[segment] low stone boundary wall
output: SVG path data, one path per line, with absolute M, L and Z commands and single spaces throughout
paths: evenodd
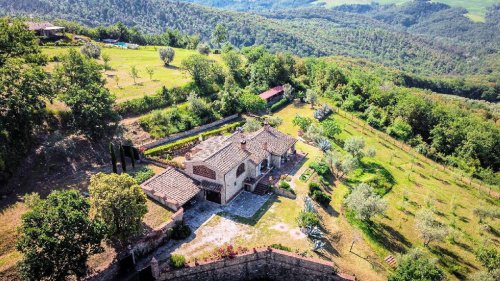
M 168 264 L 159 265 L 157 261 L 153 260 L 151 264 L 152 273 L 156 280 L 162 281 L 166 280 L 173 281 L 245 281 L 260 279 L 268 279 L 278 281 L 292 281 L 296 280 L 305 281 L 339 281 L 356 280 L 355 277 L 342 274 L 335 273 L 332 263 L 323 260 L 307 258 L 291 253 L 275 249 L 263 249 L 239 255 L 232 258 L 196 264 L 190 263 L 184 269 L 170 270 Z
M 220 120 L 204 125 L 195 128 L 187 131 L 170 135 L 162 139 L 141 145 L 145 150 L 172 142 L 177 140 L 197 134 L 203 132 L 212 128 L 229 122 L 238 118 L 240 116 L 237 114 L 235 114 Z
M 120 252 L 112 263 L 104 270 L 90 274 L 82 279 L 84 281 L 99 281 L 116 280 L 120 270 L 119 261 L 120 257 L 129 256 L 132 252 L 136 258 L 144 257 L 156 249 L 168 239 L 168 230 L 174 226 L 177 221 L 182 221 L 184 212 L 183 208 L 180 208 L 177 212 L 173 214 L 168 222 L 166 222 L 153 230 L 143 237 L 134 243 L 132 250 L 127 250 Z

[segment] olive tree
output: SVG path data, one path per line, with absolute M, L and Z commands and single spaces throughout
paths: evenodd
M 82 54 L 90 58 L 97 59 L 101 56 L 101 48 L 97 45 L 93 43 L 89 42 L 90 43 L 87 43 L 80 49 Z
M 371 222 L 371 218 L 376 215 L 385 213 L 387 206 L 387 202 L 374 192 L 374 189 L 366 183 L 362 183 L 357 186 L 345 200 L 346 206 L 355 213 L 357 218 L 364 221 Z
M 365 142 L 363 138 L 359 137 L 353 137 L 346 139 L 346 140 L 344 144 L 344 150 L 345 150 L 354 157 L 358 159 L 362 158 L 364 156 L 364 152 L 363 150 L 365 146 Z
M 436 220 L 434 214 L 431 210 L 427 209 L 422 209 L 416 213 L 415 218 L 415 229 L 424 242 L 424 246 L 427 247 L 431 242 L 436 241 L 442 241 L 448 234 L 448 228 Z
M 164 63 L 165 66 L 169 66 L 170 64 L 174 59 L 175 55 L 175 51 L 173 48 L 169 47 L 163 47 L 158 50 L 160 58 Z

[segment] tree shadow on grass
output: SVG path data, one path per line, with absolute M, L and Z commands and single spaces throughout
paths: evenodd
M 474 265 L 464 259 L 448 249 L 443 248 L 439 246 L 434 247 L 429 250 L 439 258 L 439 263 L 450 270 L 450 274 L 451 273 L 461 280 L 465 280 L 466 277 L 471 270 L 469 269 L 470 268 L 475 270 L 479 269 Z M 468 267 L 466 268 L 460 265 L 464 265 Z
M 390 226 L 383 223 L 378 224 L 361 221 L 354 217 L 354 214 L 347 214 L 350 223 L 358 227 L 371 240 L 382 247 L 392 252 L 402 253 L 406 251 L 406 249 L 411 247 L 412 245 L 402 234 Z

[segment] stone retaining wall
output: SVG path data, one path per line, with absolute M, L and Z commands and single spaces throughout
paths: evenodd
M 183 220 L 183 216 L 184 212 L 183 208 L 180 208 L 171 216 L 170 221 L 164 223 L 150 232 L 150 233 L 134 244 L 133 251 L 136 256 L 141 257 L 146 255 L 150 253 L 157 248 L 162 244 L 168 239 L 168 230 L 174 227 L 176 223 Z
M 151 266 L 153 275 L 157 280 L 162 281 L 166 280 L 177 281 L 243 281 L 261 279 L 268 279 L 278 281 L 292 281 L 296 280 L 305 281 L 340 281 L 355 280 L 355 277 L 335 273 L 332 263 L 322 260 L 306 258 L 295 254 L 275 249 L 263 249 L 239 255 L 231 259 L 226 259 L 202 263 L 196 265 L 192 263 L 187 265 L 185 269 L 171 270 L 167 263 L 161 265 L 155 260 L 152 261 Z

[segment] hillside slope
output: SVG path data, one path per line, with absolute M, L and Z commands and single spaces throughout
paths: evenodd
M 427 74 L 441 73 L 450 74 L 479 73 L 490 73 L 495 70 L 483 63 L 484 56 L 470 56 L 466 48 L 425 37 L 412 35 L 404 31 L 394 29 L 390 25 L 362 14 L 356 14 L 318 8 L 276 12 L 259 15 L 217 10 L 190 4 L 160 0 L 104 0 L 97 3 L 93 0 L 72 1 L 68 0 L 22 0 L 18 1 L 0 0 L 0 14 L 21 15 L 34 15 L 48 19 L 61 18 L 77 21 L 93 26 L 100 24 L 112 24 L 121 21 L 130 26 L 135 26 L 144 31 L 156 33 L 162 32 L 167 28 L 174 28 L 189 34 L 199 34 L 203 40 L 208 40 L 212 30 L 217 23 L 223 23 L 229 28 L 230 42 L 239 47 L 261 44 L 273 51 L 283 51 L 305 56 L 344 55 L 372 60 L 390 66 L 409 71 Z

